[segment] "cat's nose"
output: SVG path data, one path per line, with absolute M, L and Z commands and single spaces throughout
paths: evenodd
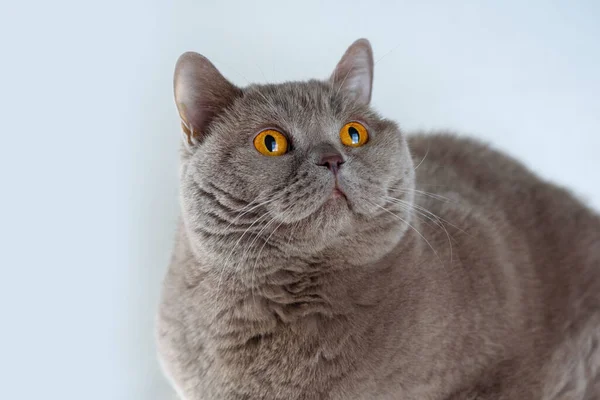
M 336 151 L 331 151 L 321 154 L 317 165 L 326 167 L 333 172 L 336 173 L 344 162 L 342 155 Z

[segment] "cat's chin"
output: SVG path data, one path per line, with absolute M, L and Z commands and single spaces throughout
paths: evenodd
M 322 205 L 306 219 L 307 225 L 310 226 L 312 231 L 321 231 L 328 232 L 329 234 L 338 232 L 344 229 L 347 225 L 351 223 L 353 213 L 348 200 L 342 193 L 333 193 L 321 204 Z
M 334 193 L 326 200 L 321 209 L 327 210 L 329 212 L 350 212 L 351 208 L 347 198 L 344 194 L 340 193 Z

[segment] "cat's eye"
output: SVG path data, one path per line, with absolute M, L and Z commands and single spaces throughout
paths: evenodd
M 344 125 L 340 132 L 340 138 L 342 143 L 347 146 L 354 147 L 358 147 L 364 145 L 368 140 L 368 132 L 366 128 L 359 122 L 354 121 Z
M 280 132 L 276 130 L 272 129 L 268 129 L 260 132 L 254 139 L 254 145 L 257 150 L 262 154 L 268 156 L 280 156 L 284 154 L 288 151 L 288 141 L 286 137 Z

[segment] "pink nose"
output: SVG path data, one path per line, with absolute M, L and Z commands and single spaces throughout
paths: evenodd
M 339 168 L 344 162 L 342 155 L 336 152 L 332 152 L 330 153 L 325 153 L 321 156 L 317 165 L 326 167 L 330 170 L 335 173 L 339 170 Z

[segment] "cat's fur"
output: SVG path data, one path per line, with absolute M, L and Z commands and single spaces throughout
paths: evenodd
M 477 142 L 445 134 L 407 136 L 391 121 L 382 118 L 369 108 L 373 62 L 369 43 L 361 39 L 349 48 L 330 80 L 236 87 L 225 80 L 208 60 L 197 54 L 184 54 L 177 65 L 175 84 L 176 100 L 185 131 L 181 161 L 181 196 L 182 216 L 173 257 L 164 285 L 158 324 L 158 345 L 164 368 L 182 400 L 275 400 L 401 400 L 600 399 L 600 218 L 566 191 L 538 178 L 516 161 Z M 280 158 L 260 155 L 252 145 L 253 136 L 265 127 L 276 127 L 290 137 L 292 149 Z M 343 147 L 338 136 L 341 126 L 352 120 L 360 120 L 369 128 L 370 142 L 359 148 Z M 330 197 L 335 185 L 334 174 L 316 162 L 324 152 L 338 152 L 346 160 L 339 170 L 339 184 L 348 199 Z

